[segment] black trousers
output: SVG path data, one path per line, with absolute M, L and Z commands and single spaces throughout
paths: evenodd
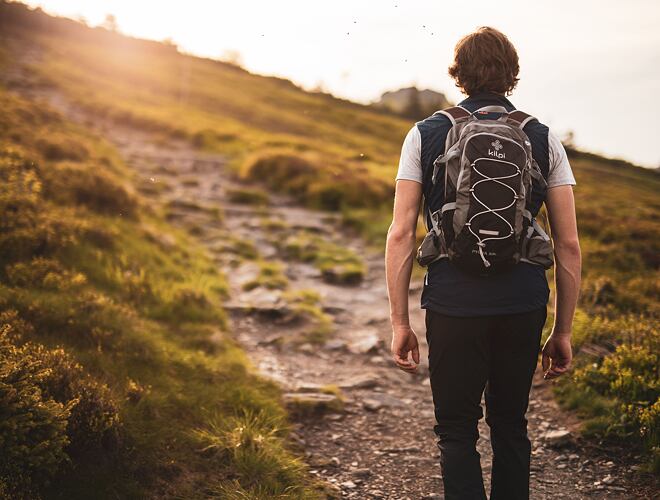
M 426 310 L 427 341 L 429 346 L 429 370 L 436 422 L 434 429 L 441 454 L 441 467 L 446 500 L 486 499 L 477 444 L 478 435 L 477 424 L 483 415 L 480 403 L 485 389 L 486 421 L 490 428 L 493 459 L 490 496 L 491 500 L 529 499 L 529 475 L 531 447 L 527 434 L 526 414 L 533 373 L 537 363 L 542 329 L 548 312 L 544 308 L 530 312 L 518 314 L 476 317 L 453 317 Z

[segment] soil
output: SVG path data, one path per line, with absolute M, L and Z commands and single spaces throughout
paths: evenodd
M 245 189 L 220 155 L 202 153 L 183 141 L 156 141 L 147 133 L 106 122 L 72 106 L 55 90 L 31 89 L 70 118 L 92 128 L 115 145 L 144 185 L 153 185 L 150 194 L 155 206 L 168 206 L 171 222 L 194 233 L 204 243 L 230 282 L 231 292 L 226 307 L 231 317 L 231 330 L 260 372 L 282 386 L 295 418 L 291 442 L 310 466 L 310 473 L 328 483 L 328 497 L 364 499 L 442 499 L 442 483 L 434 427 L 433 405 L 429 383 L 423 311 L 419 307 L 420 279 L 413 282 L 410 298 L 410 316 L 420 342 L 422 363 L 416 376 L 397 370 L 389 354 L 390 331 L 382 252 L 368 248 L 358 237 L 341 226 L 338 216 L 301 207 L 285 197 L 269 193 L 270 203 L 264 207 L 229 202 L 227 193 L 233 189 Z M 532 448 L 531 499 L 582 498 L 630 499 L 655 497 L 653 480 L 640 472 L 642 457 L 626 449 L 602 446 L 579 435 L 577 418 L 559 409 L 551 395 L 551 382 L 544 382 L 536 370 L 528 415 Z M 290 306 L 277 291 L 259 287 L 246 293 L 244 286 L 258 271 L 252 259 L 241 259 L 225 244 L 229 239 L 254 243 L 262 260 L 280 263 L 289 281 L 288 290 L 316 290 L 324 311 L 332 317 L 335 331 L 322 342 L 304 340 L 308 322 L 292 316 Z M 290 260 L 278 249 L 277 240 L 291 231 L 306 231 L 359 253 L 368 267 L 363 282 L 353 285 L 330 284 L 314 264 Z M 489 431 L 482 419 L 478 444 L 487 492 L 491 465 Z M 277 221 L 285 227 L 278 232 L 263 220 Z

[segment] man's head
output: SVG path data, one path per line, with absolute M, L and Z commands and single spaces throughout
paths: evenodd
M 494 28 L 486 27 L 481 27 L 459 40 L 455 48 L 454 60 L 449 69 L 449 74 L 455 81 L 462 93 L 469 95 L 486 91 L 507 95 L 514 89 L 518 81 L 519 65 L 518 55 L 514 46 L 504 34 Z

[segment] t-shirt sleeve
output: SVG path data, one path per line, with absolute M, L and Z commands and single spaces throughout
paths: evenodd
M 410 180 L 422 183 L 421 152 L 421 137 L 417 127 L 413 126 L 407 134 L 402 147 L 398 170 L 395 180 Z
M 551 130 L 548 135 L 549 155 L 549 170 L 547 184 L 548 188 L 564 185 L 575 185 L 576 183 L 564 146 L 556 135 Z

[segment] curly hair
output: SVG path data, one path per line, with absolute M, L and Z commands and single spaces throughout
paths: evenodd
M 454 53 L 454 60 L 448 71 L 462 93 L 469 95 L 485 91 L 509 95 L 518 83 L 519 61 L 515 47 L 503 33 L 491 27 L 480 27 L 476 31 L 465 36 L 457 43 Z

